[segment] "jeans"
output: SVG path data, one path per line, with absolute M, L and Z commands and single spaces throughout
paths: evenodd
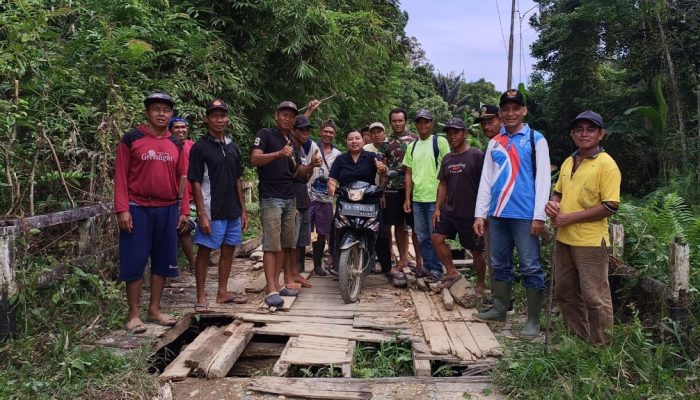
M 505 282 L 512 282 L 514 278 L 514 270 L 512 259 L 513 247 L 517 250 L 519 262 L 519 271 L 523 278 L 523 283 L 526 288 L 544 290 L 544 277 L 540 257 L 540 242 L 539 237 L 530 234 L 532 220 L 488 217 L 488 230 L 490 245 L 490 257 L 494 280 Z
M 419 242 L 419 250 L 423 260 L 423 269 L 441 279 L 443 272 L 443 267 L 436 255 L 431 241 L 431 237 L 433 230 L 432 220 L 435 207 L 435 202 L 413 202 L 412 207 L 415 231 Z

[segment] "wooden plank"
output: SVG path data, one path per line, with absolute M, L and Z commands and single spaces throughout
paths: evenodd
M 268 314 L 256 313 L 241 313 L 236 315 L 236 317 L 244 321 L 251 322 L 263 322 L 267 323 L 286 322 L 324 323 L 325 324 L 348 325 L 353 325 L 353 319 L 314 317 L 310 317 L 299 315 L 290 315 L 286 313 Z
M 670 294 L 674 300 L 678 300 L 681 295 L 681 292 L 688 292 L 689 288 L 690 250 L 689 246 L 681 241 L 679 238 L 675 238 L 674 242 L 670 244 L 670 258 L 669 262 L 670 278 L 669 284 Z
M 317 301 L 299 301 L 294 305 L 294 310 L 322 310 L 331 311 L 335 310 L 342 311 L 355 311 L 357 308 L 357 303 L 343 304 L 324 303 L 320 303 Z
M 461 360 L 470 361 L 481 356 L 481 352 L 464 322 L 454 322 L 450 321 L 444 323 L 447 332 L 450 338 L 451 344 L 451 353 Z
M 386 319 L 354 318 L 352 325 L 355 328 L 363 328 L 381 330 L 402 329 L 408 327 L 404 319 Z
M 280 307 L 278 307 L 279 310 L 286 311 L 290 310 L 297 298 L 298 297 L 292 296 L 281 296 L 282 300 L 283 298 L 284 304 Z
M 352 366 L 354 362 L 354 353 L 356 346 L 356 341 L 350 340 L 349 339 L 348 343 L 345 363 L 341 365 L 341 370 L 343 377 L 348 378 L 352 378 Z
M 372 398 L 372 392 L 340 392 L 336 390 L 327 390 L 309 389 L 294 387 L 278 384 L 267 384 L 264 386 L 256 385 L 255 380 L 246 387 L 246 389 L 261 392 L 277 394 L 288 397 L 296 397 L 312 399 L 324 399 L 347 400 L 363 400 Z
M 366 330 L 351 328 L 347 326 L 342 326 L 327 324 L 302 324 L 287 322 L 268 324 L 264 326 L 254 328 L 254 333 L 262 334 L 288 336 L 311 335 L 326 336 L 326 337 L 347 339 L 361 341 L 377 342 L 388 341 L 394 341 L 393 335 Z
M 479 311 L 475 308 L 470 308 L 456 307 L 457 311 L 459 312 L 461 316 L 464 321 L 474 321 L 473 317 L 471 316 Z
M 425 292 L 411 289 L 409 292 L 413 301 L 418 317 L 421 321 L 432 321 L 437 319 L 438 314 L 433 303 Z
M 478 322 L 465 322 L 472 336 L 476 342 L 483 355 L 500 356 L 502 355 L 501 347 L 495 336 L 488 326 L 487 324 Z
M 207 367 L 214 356 L 229 337 L 224 334 L 225 328 L 222 327 L 210 326 L 200 333 L 188 347 L 193 349 L 185 360 L 185 365 L 192 369 L 192 374 L 201 377 L 206 375 L 205 367 Z
M 239 327 L 242 322 L 243 321 L 237 320 L 236 320 L 229 324 L 226 328 L 224 334 L 228 336 L 235 334 Z
M 442 322 L 434 321 L 426 321 L 420 323 L 429 345 L 431 353 L 436 354 L 450 354 L 450 346 L 449 337 Z
M 439 288 L 437 283 L 431 283 L 429 284 L 428 284 L 430 291 L 432 291 L 434 293 L 440 293 L 440 288 Z
M 265 276 L 262 270 L 261 270 L 255 279 L 246 283 L 245 288 L 245 292 L 250 293 L 259 293 L 265 290 L 267 284 Z
M 431 370 L 431 365 L 429 360 L 421 360 L 414 357 L 413 360 L 414 376 L 419 377 L 430 377 L 432 373 Z
M 287 315 L 296 315 L 312 317 L 342 318 L 343 319 L 351 319 L 356 315 L 354 310 L 345 311 L 347 310 L 336 310 L 338 311 L 330 310 L 298 310 L 295 308 L 284 314 Z
M 244 322 L 240 324 L 233 335 L 229 336 L 225 343 L 216 354 L 207 368 L 207 378 L 220 378 L 225 377 L 237 359 L 243 351 L 253 335 L 253 323 Z
M 452 310 L 454 306 L 454 300 L 452 296 L 447 288 L 443 288 L 442 291 L 442 297 L 443 303 L 446 309 L 448 310 Z
M 279 359 L 288 364 L 299 365 L 339 365 L 345 362 L 347 358 L 347 349 L 341 349 L 337 351 L 330 351 L 315 349 L 304 349 L 293 347 L 285 354 L 284 359 Z
M 287 374 L 289 369 L 289 365 L 284 360 L 288 351 L 289 351 L 297 339 L 291 336 L 288 340 L 286 345 L 280 356 L 279 360 L 274 364 L 272 371 L 273 375 L 279 376 L 283 376 Z
M 477 299 L 475 290 L 469 282 L 463 277 L 462 277 L 449 288 L 449 291 L 453 298 L 455 302 L 466 308 L 474 308 L 476 304 Z
M 185 379 L 190 374 L 191 368 L 187 367 L 184 362 L 184 358 L 180 359 L 176 358 L 163 372 L 159 377 L 159 380 L 163 382 L 168 381 L 181 381 Z
M 303 342 L 312 343 L 318 343 L 322 341 L 324 344 L 329 345 L 345 346 L 347 344 L 347 340 L 343 339 L 327 337 L 312 335 L 300 335 L 297 339 L 297 343 L 305 343 Z
M 420 290 L 426 291 L 429 289 L 423 278 L 417 278 L 417 285 Z

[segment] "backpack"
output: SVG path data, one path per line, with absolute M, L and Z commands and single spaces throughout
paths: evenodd
M 433 146 L 434 159 L 435 165 L 436 170 L 438 170 L 439 147 L 438 146 L 438 135 L 434 134 L 432 142 Z M 411 153 L 411 157 L 413 158 L 414 150 L 415 150 L 415 146 L 418 141 L 415 141 L 410 144 L 412 145 L 410 153 Z

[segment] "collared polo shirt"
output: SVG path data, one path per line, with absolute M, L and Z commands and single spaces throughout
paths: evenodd
M 188 178 L 191 182 L 199 182 L 202 186 L 202 192 L 204 200 L 204 204 L 208 217 L 213 220 L 234 219 L 241 216 L 242 210 L 238 188 L 237 181 L 242 175 L 243 169 L 240 150 L 230 137 L 225 137 L 223 143 L 210 134 L 206 134 L 195 142 L 190 151 L 190 158 Z
M 375 153 L 372 153 L 362 150 L 358 158 L 357 162 L 353 161 L 351 155 L 347 152 L 337 157 L 331 168 L 330 177 L 338 181 L 338 187 L 343 186 L 356 181 L 366 182 L 371 184 L 374 183 L 376 172 L 376 167 L 375 163 L 376 157 Z
M 561 197 L 560 212 L 569 213 L 589 209 L 605 202 L 620 202 L 620 193 L 621 173 L 614 160 L 601 148 L 599 152 L 583 160 L 575 172 L 572 172 L 575 157 L 578 151 L 573 154 L 565 160 L 561 168 L 559 177 L 554 189 Z M 573 246 L 600 246 L 602 239 L 609 244 L 608 225 L 608 219 L 604 218 L 596 221 L 582 222 L 573 224 L 560 228 L 558 232 L 558 241 Z

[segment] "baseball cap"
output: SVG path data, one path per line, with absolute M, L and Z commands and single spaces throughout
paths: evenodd
M 497 106 L 493 105 L 483 105 L 479 111 L 479 115 L 476 119 L 475 117 L 474 123 L 479 123 L 483 120 L 487 120 L 498 116 L 498 113 L 499 109 Z
M 459 118 L 452 118 L 447 121 L 443 129 L 444 133 L 445 132 L 450 128 L 461 130 L 466 130 L 466 127 L 463 120 Z
M 168 129 L 171 130 L 174 124 L 180 122 L 184 123 L 185 125 L 189 127 L 189 123 L 186 118 L 180 117 L 172 117 L 168 124 Z
M 374 122 L 369 125 L 369 129 L 370 131 L 375 128 L 381 128 L 381 130 L 385 131 L 385 129 L 384 125 L 380 122 Z
M 291 101 L 285 100 L 278 105 L 276 111 L 279 111 L 287 109 L 292 111 L 296 114 L 298 114 L 298 109 L 296 105 L 296 104 Z
M 227 113 L 229 111 L 227 106 L 223 100 L 219 99 L 214 99 L 214 100 L 206 104 L 206 112 L 207 116 L 210 112 L 217 110 L 221 110 Z
M 603 120 L 601 116 L 597 113 L 591 110 L 586 110 L 577 116 L 572 123 L 572 128 L 576 123 L 577 121 L 582 120 L 587 120 L 591 122 L 599 127 L 603 129 L 605 128 Z
M 167 104 L 170 108 L 174 108 L 174 102 L 171 96 L 166 93 L 162 92 L 155 91 L 148 94 L 144 101 L 145 106 L 147 107 L 152 104 L 157 103 L 162 103 Z
M 303 115 L 298 115 L 295 120 L 294 127 L 295 128 L 309 128 L 313 126 L 307 117 Z
M 426 119 L 432 121 L 433 117 L 432 113 L 427 110 L 423 109 L 418 111 L 414 118 L 414 122 L 419 120 L 420 119 Z
M 516 89 L 509 89 L 501 95 L 500 100 L 499 106 L 504 106 L 502 105 L 508 102 L 514 102 L 521 105 L 521 106 L 525 106 L 525 101 L 523 95 Z

